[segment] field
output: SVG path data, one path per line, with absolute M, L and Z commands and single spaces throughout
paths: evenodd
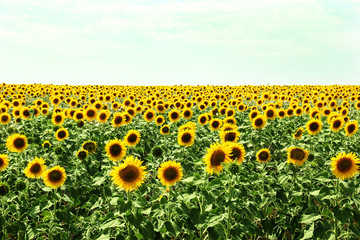
M 15 85 L 1 84 L 0 89 L 0 199 L 1 203 L 0 228 L 2 239 L 255 239 L 360 239 L 360 188 L 357 180 L 360 150 L 358 127 L 360 116 L 360 86 L 180 86 L 119 86 Z

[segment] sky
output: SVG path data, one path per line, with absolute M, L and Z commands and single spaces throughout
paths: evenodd
M 188 0 L 168 1 L 162 0 L 104 0 L 100 1 L 90 0 L 0 0 L 0 82 L 11 83 L 33 83 L 81 85 L 85 84 L 112 85 L 270 85 L 314 84 L 360 84 L 360 0 Z

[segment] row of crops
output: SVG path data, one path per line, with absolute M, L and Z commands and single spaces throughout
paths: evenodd
M 360 162 L 359 128 L 360 110 L 360 86 L 106 86 L 32 85 L 2 84 L 0 88 L 0 200 L 1 204 L 0 227 L 1 239 L 273 239 L 357 239 L 360 234 L 360 189 L 357 178 Z

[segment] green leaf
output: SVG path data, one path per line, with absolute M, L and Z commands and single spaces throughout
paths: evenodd
M 333 210 L 335 218 L 338 220 L 340 220 L 342 223 L 346 223 L 345 222 L 353 217 L 353 213 L 352 212 L 349 208 L 341 209 L 337 206 L 333 209 Z
M 304 231 L 304 236 L 300 239 L 303 240 L 308 239 L 312 239 L 314 230 L 314 221 L 310 226 L 310 228 Z
M 321 218 L 323 216 L 314 214 L 306 215 L 304 214 L 303 216 L 302 214 L 301 223 L 308 224 L 313 222 Z

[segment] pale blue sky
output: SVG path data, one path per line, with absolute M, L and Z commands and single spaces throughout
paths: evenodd
M 213 85 L 276 84 L 360 84 L 360 0 L 229 0 L 197 1 L 193 0 L 177 1 L 153 0 L 104 1 L 84 0 L 80 1 L 70 0 L 53 1 L 45 0 L 0 0 L 0 82 L 14 83 L 96 84 L 141 85 L 209 84 Z

